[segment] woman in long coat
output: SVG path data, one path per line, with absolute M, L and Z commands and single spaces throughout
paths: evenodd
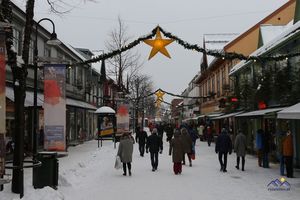
M 130 177 L 131 175 L 131 166 L 133 150 L 134 138 L 128 133 L 124 133 L 121 139 L 119 144 L 118 151 L 117 155 L 120 157 L 121 161 L 123 164 L 123 175 L 126 176 L 126 166 L 127 164 L 129 175 Z
M 186 128 L 182 128 L 181 131 L 181 136 L 183 147 L 183 165 L 185 165 L 185 154 L 187 154 L 189 162 L 189 166 L 192 166 L 191 156 L 190 156 L 192 152 L 192 140 L 189 134 L 187 129 Z
M 179 130 L 176 130 L 174 134 L 174 138 L 170 141 L 169 155 L 172 155 L 172 160 L 174 164 L 173 165 L 173 170 L 176 175 L 179 174 L 181 174 L 182 170 L 182 163 L 183 147 L 182 141 L 180 137 L 180 134 Z
M 244 134 L 239 130 L 239 132 L 235 139 L 234 148 L 236 153 L 237 159 L 237 163 L 236 168 L 239 169 L 240 157 L 242 158 L 242 171 L 244 171 L 245 162 L 246 146 L 247 148 L 246 138 Z

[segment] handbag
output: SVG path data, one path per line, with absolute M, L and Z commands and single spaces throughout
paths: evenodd
M 116 169 L 120 169 L 122 166 L 121 160 L 119 156 L 116 156 L 115 164 L 114 168 Z

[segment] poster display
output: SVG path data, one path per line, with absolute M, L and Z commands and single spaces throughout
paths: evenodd
M 116 117 L 117 117 L 117 133 L 121 133 L 128 132 L 129 130 L 129 104 L 125 103 L 123 103 L 118 105 Z
M 109 116 L 110 115 L 106 116 L 99 116 L 100 118 L 100 133 L 99 131 L 100 136 L 108 136 L 113 134 L 114 133 L 113 120 L 113 116 Z
M 6 68 L 5 55 L 5 35 L 2 31 L 0 34 L 0 177 L 4 176 L 5 170 L 5 164 L 6 146 L 5 142 L 6 126 L 6 95 L 5 91 L 6 81 L 6 73 L 5 66 Z
M 44 66 L 44 106 L 43 104 L 44 110 L 44 149 L 47 151 L 66 151 L 66 111 L 65 80 L 65 74 L 66 66 L 62 64 L 50 64 Z

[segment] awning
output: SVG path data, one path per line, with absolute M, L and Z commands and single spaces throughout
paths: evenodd
M 207 115 L 206 116 L 212 119 L 215 119 L 215 117 L 218 117 L 225 114 L 223 113 L 211 113 Z
M 243 113 L 243 111 L 238 111 L 240 112 L 236 112 L 227 114 L 217 117 L 213 118 L 214 119 L 222 119 L 232 117 L 234 117 L 239 114 Z
M 277 112 L 286 108 L 287 107 L 282 107 L 278 108 L 271 108 L 262 110 L 258 110 L 244 113 L 236 115 L 236 117 L 245 117 L 258 116 L 262 116 L 269 113 Z
M 73 106 L 88 109 L 95 110 L 98 109 L 94 106 L 88 103 L 81 101 L 68 98 L 66 100 L 66 104 L 70 106 Z M 26 91 L 26 95 L 24 105 L 26 107 L 32 107 L 33 105 L 34 92 L 32 91 Z M 6 97 L 9 99 L 14 102 L 14 93 L 13 88 L 9 87 L 6 87 Z M 37 93 L 37 106 L 43 106 L 44 100 L 44 95 L 41 93 Z
M 73 99 L 67 98 L 66 100 L 66 104 L 69 106 L 73 106 L 87 109 L 96 110 L 98 109 L 94 106 L 88 103 L 81 101 Z
M 277 113 L 277 118 L 284 119 L 300 119 L 300 103 L 294 105 L 284 109 Z
M 33 91 L 26 91 L 26 95 L 25 99 L 24 104 L 25 107 L 29 107 L 33 106 L 33 101 L 34 95 Z M 9 87 L 6 87 L 6 97 L 12 101 L 14 102 L 14 92 L 13 88 Z M 43 94 L 39 93 L 37 95 L 37 106 L 43 106 L 43 101 L 44 99 Z
M 197 116 L 191 119 L 198 120 L 200 117 L 200 119 L 205 117 L 205 115 L 199 115 L 201 116 Z

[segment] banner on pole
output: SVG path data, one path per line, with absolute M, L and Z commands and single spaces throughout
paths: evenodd
M 6 71 L 5 52 L 6 54 L 5 47 L 5 33 L 1 32 L 0 33 L 0 177 L 4 176 L 5 170 L 5 163 L 6 147 L 5 141 L 6 127 L 6 95 L 5 91 L 6 83 Z
M 48 151 L 66 151 L 66 138 L 65 134 L 66 130 L 66 108 L 65 85 L 65 74 L 66 66 L 62 64 L 50 64 L 44 66 L 44 149 Z
M 129 104 L 127 103 L 122 103 L 118 105 L 117 113 L 116 118 L 117 116 L 117 133 L 121 133 L 128 132 L 129 130 Z

